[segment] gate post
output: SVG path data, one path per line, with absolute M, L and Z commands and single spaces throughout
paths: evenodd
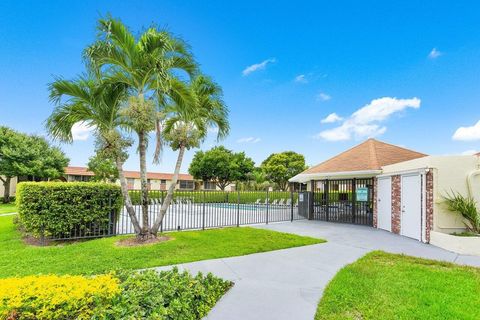
M 269 208 L 269 191 L 267 188 L 266 195 L 266 224 L 268 224 L 268 220 Z
M 315 181 L 311 179 L 310 186 L 311 191 L 309 192 L 307 192 L 308 198 L 308 220 L 314 220 L 315 204 Z
M 355 218 L 357 202 L 356 201 L 356 178 L 353 178 L 352 183 L 352 223 L 356 224 L 355 223 Z
M 237 223 L 236 223 L 238 228 L 240 224 L 239 222 L 240 218 L 239 220 L 240 214 L 240 207 L 239 209 L 240 203 L 240 191 L 237 191 Z
M 206 229 L 205 228 L 205 189 L 203 192 L 203 197 L 202 214 L 202 230 Z
M 290 206 L 291 208 L 291 222 L 293 222 L 294 212 L 294 195 L 293 190 L 290 190 L 291 194 L 291 198 L 290 196 L 291 202 Z
M 326 221 L 329 221 L 329 191 L 330 193 L 329 186 L 329 180 L 327 179 L 326 178 L 324 188 L 324 192 L 326 208 L 325 210 L 326 214 Z

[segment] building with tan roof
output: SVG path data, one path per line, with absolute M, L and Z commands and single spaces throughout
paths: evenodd
M 173 178 L 173 174 L 169 173 L 151 172 L 147 172 L 147 185 L 150 190 L 167 190 L 169 187 Z M 85 167 L 71 166 L 65 167 L 65 181 L 69 182 L 78 181 L 89 181 L 94 175 L 94 173 L 90 171 Z M 125 170 L 124 173 L 127 183 L 129 189 L 140 189 L 141 182 L 140 181 L 140 171 L 131 171 Z M 177 185 L 176 189 L 191 190 L 195 189 L 195 182 L 193 176 L 186 174 L 179 174 Z
M 208 181 L 196 181 L 192 175 L 179 173 L 176 189 L 183 190 L 193 190 L 197 189 L 206 190 L 220 190 L 218 186 L 214 182 Z M 147 172 L 147 187 L 151 190 L 167 190 L 170 186 L 171 182 L 173 179 L 173 173 Z M 64 180 L 68 182 L 79 181 L 89 181 L 94 175 L 94 173 L 90 171 L 85 167 L 71 166 L 65 167 L 65 173 Z M 128 188 L 132 190 L 137 190 L 141 188 L 140 173 L 139 171 L 134 171 L 124 170 L 124 174 L 127 181 Z M 226 191 L 231 191 L 235 190 L 235 183 L 227 184 Z
M 310 168 L 290 179 L 290 182 L 304 184 L 306 192 L 299 195 L 299 208 L 308 219 L 367 225 L 425 242 L 432 243 L 452 251 L 468 254 L 480 254 L 480 237 L 456 237 L 449 234 L 464 231 L 466 222 L 459 214 L 448 211 L 444 203 L 444 198 L 448 192 L 455 191 L 466 197 L 473 197 L 480 205 L 480 154 L 470 155 L 433 156 L 373 139 L 369 139 L 321 163 Z
M 381 173 L 383 166 L 423 157 L 427 156 L 426 154 L 404 148 L 373 139 L 369 139 L 364 142 L 349 149 L 325 161 L 306 170 L 300 174 L 289 180 L 292 182 L 297 182 L 304 183 L 310 180 L 345 177 L 372 177 Z

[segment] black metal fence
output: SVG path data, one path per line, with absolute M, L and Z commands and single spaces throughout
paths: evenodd
M 373 178 L 367 178 L 364 179 L 319 180 L 312 182 L 313 198 L 312 219 L 318 220 L 367 225 L 373 225 Z
M 203 229 L 254 224 L 259 224 L 272 222 L 291 221 L 305 218 L 298 214 L 298 193 L 294 192 L 270 191 L 238 191 L 234 192 L 216 191 L 175 191 L 173 199 L 161 224 L 161 231 Z M 152 224 L 159 212 L 166 195 L 166 191 L 154 191 L 150 193 L 149 206 L 149 224 Z M 130 218 L 125 208 L 123 208 L 117 225 L 116 234 L 130 234 L 134 233 Z M 141 207 L 137 200 L 134 207 L 141 224 L 143 224 L 141 217 Z M 140 199 L 140 190 L 131 191 L 132 199 Z
M 199 230 L 204 229 L 255 224 L 267 224 L 271 222 L 292 221 L 306 218 L 299 214 L 299 193 L 287 191 L 235 191 L 231 192 L 221 191 L 185 191 L 177 190 L 161 224 L 161 231 Z M 119 212 L 110 213 L 107 220 L 89 222 L 91 225 L 88 229 L 83 226 L 75 226 L 69 234 L 61 237 L 50 237 L 50 240 L 69 240 L 85 238 L 105 237 L 117 235 L 134 234 L 134 229 L 127 211 L 124 205 Z M 166 197 L 166 191 L 149 191 L 148 218 L 150 227 L 154 222 Z M 137 218 L 142 226 L 142 210 L 140 202 L 140 190 L 129 191 Z

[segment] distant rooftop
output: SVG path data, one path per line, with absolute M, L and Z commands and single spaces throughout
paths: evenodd
M 85 167 L 67 166 L 69 167 L 65 167 L 65 174 L 69 175 L 90 176 L 94 176 L 94 173 L 90 171 Z M 171 173 L 147 172 L 147 179 L 164 180 L 173 180 L 173 174 Z M 128 171 L 124 170 L 124 174 L 126 178 L 140 179 L 140 171 Z M 179 174 L 178 180 L 194 180 L 192 175 L 187 174 Z

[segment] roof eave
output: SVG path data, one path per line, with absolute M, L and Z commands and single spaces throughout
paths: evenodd
M 364 170 L 354 171 L 332 172 L 306 173 L 302 173 L 295 176 L 290 179 L 289 178 L 289 182 L 295 182 L 304 183 L 313 180 L 325 179 L 336 178 L 346 178 L 350 177 L 354 178 L 362 178 L 376 176 L 382 173 L 382 170 L 378 169 L 373 170 Z

